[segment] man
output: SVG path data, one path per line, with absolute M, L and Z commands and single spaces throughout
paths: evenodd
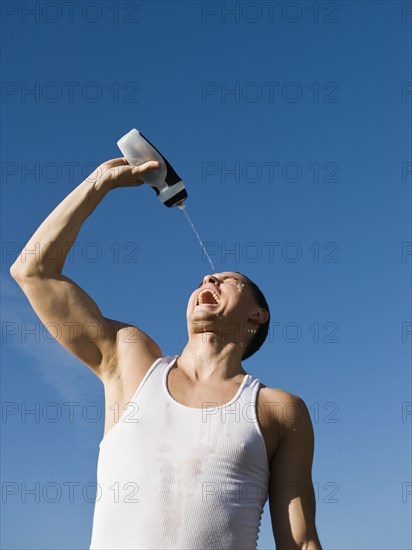
M 267 387 L 243 369 L 240 361 L 258 350 L 268 332 L 269 309 L 259 289 L 244 275 L 232 272 L 208 275 L 190 297 L 187 308 L 188 342 L 179 357 L 163 356 L 159 346 L 139 328 L 104 317 L 95 302 L 74 282 L 62 274 L 66 257 L 83 223 L 109 191 L 117 187 L 140 186 L 145 173 L 158 167 L 158 161 L 149 161 L 138 167 L 131 167 L 123 157 L 105 162 L 63 200 L 40 226 L 26 245 L 27 250 L 38 250 L 38 256 L 21 254 L 10 271 L 44 324 L 58 323 L 62 333 L 60 343 L 89 367 L 103 383 L 105 395 L 105 430 L 100 446 L 98 470 L 98 488 L 90 549 L 136 548 L 251 550 L 256 548 L 262 509 L 268 496 L 277 550 L 321 549 L 315 526 L 315 501 L 311 475 L 314 445 L 313 428 L 306 405 L 299 397 L 281 390 Z M 96 339 L 85 338 L 83 328 L 92 324 L 96 327 Z M 123 413 L 113 416 L 114 409 Z

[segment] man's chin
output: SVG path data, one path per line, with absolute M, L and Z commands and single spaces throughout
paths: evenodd
M 189 325 L 196 325 L 203 324 L 204 326 L 208 326 L 212 327 L 219 321 L 219 316 L 218 312 L 213 311 L 212 308 L 199 308 L 192 312 L 189 318 Z

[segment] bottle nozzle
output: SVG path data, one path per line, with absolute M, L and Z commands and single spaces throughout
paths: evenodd
M 186 209 L 185 208 L 185 204 L 186 203 L 182 202 L 178 204 L 177 203 L 178 208 L 182 210 Z

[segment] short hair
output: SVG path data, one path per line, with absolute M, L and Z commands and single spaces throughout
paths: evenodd
M 259 307 L 264 308 L 268 313 L 268 318 L 266 322 L 260 325 L 256 333 L 252 339 L 249 343 L 241 359 L 244 360 L 248 358 L 254 354 L 262 345 L 266 339 L 268 334 L 269 329 L 270 317 L 270 312 L 268 304 L 265 297 L 259 287 L 250 279 L 242 273 L 238 272 L 234 272 L 240 275 L 246 279 L 248 284 L 252 291 L 255 300 Z

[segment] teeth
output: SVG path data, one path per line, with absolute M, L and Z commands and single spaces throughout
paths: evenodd
M 201 291 L 198 296 L 198 305 L 203 304 L 202 294 L 205 292 L 210 292 L 213 296 L 217 304 L 219 303 L 220 299 L 219 295 L 214 291 L 211 289 L 206 289 L 202 291 Z M 204 302 L 207 303 L 209 302 Z

